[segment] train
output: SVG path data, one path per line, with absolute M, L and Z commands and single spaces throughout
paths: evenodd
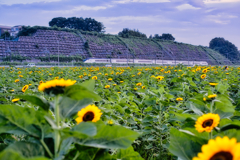
M 151 65 L 151 64 L 168 65 L 175 65 L 180 64 L 190 66 L 199 65 L 203 66 L 207 66 L 209 64 L 205 61 L 190 61 L 172 60 L 163 60 L 155 59 L 157 60 L 141 59 L 114 59 L 107 58 L 109 59 L 103 58 L 89 58 L 84 60 L 84 63 L 96 63 L 113 64 L 147 64 Z

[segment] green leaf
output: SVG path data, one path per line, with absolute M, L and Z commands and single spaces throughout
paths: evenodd
M 94 91 L 95 85 L 95 80 L 89 80 L 84 82 L 80 84 L 78 84 L 84 87 L 90 91 Z
M 16 96 L 31 103 L 34 105 L 36 105 L 47 111 L 49 110 L 50 104 L 44 99 L 42 99 L 36 96 L 30 95 L 20 95 Z
M 226 125 L 222 127 L 221 126 L 221 131 L 225 131 L 231 129 L 238 129 L 239 130 L 240 129 L 240 125 L 234 124 L 228 124 Z
M 106 149 L 102 149 L 90 147 L 83 146 L 76 144 L 75 143 L 75 148 L 72 149 L 65 157 L 66 160 L 71 160 L 75 159 L 80 160 L 114 160 L 110 155 Z
M 231 102 L 228 98 L 229 97 L 227 97 L 223 95 L 218 95 L 216 99 L 218 101 L 215 101 L 215 109 L 218 109 L 224 112 L 228 112 L 233 113 L 235 112 L 235 106 L 233 106 Z
M 198 115 L 203 115 L 203 113 L 200 109 L 196 107 L 197 106 L 192 103 L 188 104 L 190 105 L 190 109 L 195 113 Z
M 95 123 L 87 122 L 81 122 L 81 123 L 75 126 L 71 129 L 67 129 L 63 130 L 63 131 L 65 135 L 64 134 L 64 139 L 71 137 L 79 138 L 79 139 L 91 137 L 96 135 L 97 133 L 97 127 L 93 124 Z
M 79 138 L 78 143 L 82 145 L 95 147 L 100 148 L 113 148 L 111 149 L 118 148 L 128 148 L 139 135 L 138 133 L 124 127 L 120 126 L 113 126 L 105 125 L 103 122 L 99 121 L 95 123 L 92 123 L 96 126 L 97 130 L 97 134 L 96 135 L 92 137 L 88 137 L 87 139 L 80 139 Z
M 118 150 L 117 154 L 114 156 L 116 159 L 127 160 L 144 160 L 139 154 L 137 151 L 136 153 L 131 145 L 130 147 L 126 149 L 122 149 Z
M 201 152 L 201 147 L 202 145 L 207 143 L 207 140 L 202 139 L 180 131 L 178 129 L 172 128 L 171 127 L 170 134 L 170 142 L 169 151 L 173 154 L 181 159 L 186 160 L 192 160 L 193 157 L 197 156 L 197 153 Z
M 222 82 L 218 82 L 220 83 L 216 86 L 217 91 L 218 91 L 222 94 L 223 94 L 228 90 L 229 86 L 227 83 L 225 83 L 223 84 Z
M 19 153 L 9 149 L 10 150 L 4 150 L 4 151 L 0 153 L 0 159 L 3 160 L 49 160 L 48 158 L 42 157 L 38 157 L 28 158 L 24 157 L 20 154 Z
M 73 147 L 70 146 L 73 144 L 74 140 L 73 136 L 72 138 L 69 138 L 62 141 L 60 146 L 59 153 L 59 158 L 66 155 L 68 152 L 69 154 L 69 150 Z
M 61 101 L 60 99 L 59 107 L 60 111 L 60 115 L 65 118 L 70 118 L 77 114 L 77 112 L 81 110 L 81 109 L 86 107 L 87 105 L 91 104 L 92 100 L 87 98 L 80 100 L 74 100 L 70 98 L 66 97 L 62 97 Z
M 94 100 L 96 101 L 100 101 L 101 99 L 101 97 L 96 94 L 95 93 L 80 85 L 74 85 L 67 87 L 65 90 L 64 96 L 65 95 L 67 97 L 71 98 L 75 100 L 81 100 L 85 98 L 89 98 Z
M 51 128 L 48 124 L 44 119 L 45 113 L 41 112 L 42 111 L 37 111 L 33 108 L 22 107 L 14 105 L 1 105 L 0 108 L 0 133 L 10 133 L 18 135 L 30 135 L 36 138 L 42 137 L 42 134 L 47 134 L 49 133 Z
M 15 150 L 13 151 L 18 152 L 25 157 L 29 157 L 44 156 L 44 150 L 42 146 L 36 143 L 26 142 L 18 142 L 14 143 L 7 147 L 6 149 Z

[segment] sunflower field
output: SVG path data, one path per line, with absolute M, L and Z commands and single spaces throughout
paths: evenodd
M 223 160 L 240 160 L 240 85 L 239 81 L 240 69 L 236 67 L 208 66 L 200 66 L 188 67 L 180 65 L 176 66 L 140 67 L 91 67 L 39 68 L 35 67 L 29 68 L 1 67 L 0 72 L 0 159 L 13 160 L 101 160 Z

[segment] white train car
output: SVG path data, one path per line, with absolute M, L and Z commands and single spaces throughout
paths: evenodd
M 188 65 L 194 66 L 192 65 L 207 65 L 209 64 L 205 61 L 188 61 L 170 60 L 157 60 L 139 59 L 113 59 L 95 58 L 90 58 L 85 60 L 84 59 L 84 63 L 102 63 L 109 64 L 107 63 L 120 64 L 151 64 L 168 65 L 175 65 L 179 64 Z

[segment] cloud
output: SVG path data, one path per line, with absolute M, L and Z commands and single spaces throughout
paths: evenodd
M 111 17 L 98 17 L 98 21 L 99 20 L 107 24 L 117 24 L 122 23 L 126 24 L 131 23 L 143 23 L 147 22 L 164 23 L 168 23 L 171 21 L 169 20 L 168 20 L 163 17 L 158 15 L 159 16 L 127 16 Z
M 159 3 L 170 2 L 170 0 L 117 0 L 113 2 L 115 3 L 119 3 L 123 4 L 128 3 Z
M 21 4 L 29 4 L 39 2 L 47 3 L 50 2 L 57 2 L 62 0 L 0 0 L 0 6 L 2 4 L 6 5 Z
M 193 5 L 191 6 L 198 7 L 202 7 L 200 8 L 205 7 L 205 5 L 203 1 L 204 0 L 171 0 L 171 2 L 179 5 L 186 4 Z
M 213 15 L 207 15 L 206 17 L 206 21 L 210 21 L 218 24 L 226 25 L 230 23 L 231 22 L 231 18 L 232 19 L 238 18 L 238 16 L 226 14 L 224 13 L 219 13 L 221 14 Z
M 184 4 L 182 5 L 176 7 L 176 8 L 181 11 L 183 10 L 192 9 L 200 9 L 202 8 L 193 7 L 192 5 L 188 4 Z
M 204 0 L 205 5 L 206 4 L 213 3 L 231 3 L 240 2 L 240 0 Z
M 104 10 L 108 8 L 113 7 L 113 5 L 99 6 L 93 6 L 79 5 L 81 6 L 76 6 L 71 9 L 61 10 L 57 10 L 49 11 L 49 10 L 47 11 L 43 11 L 43 13 L 59 13 L 64 14 L 62 13 L 69 14 L 80 11 L 93 11 Z

